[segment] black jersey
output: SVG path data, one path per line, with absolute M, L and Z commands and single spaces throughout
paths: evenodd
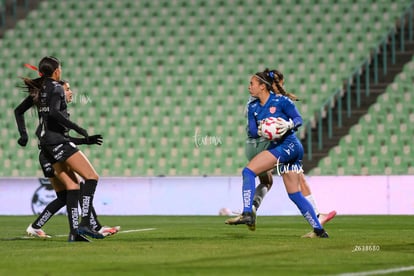
M 15 117 L 18 128 L 19 133 L 21 137 L 24 136 L 28 136 L 26 128 L 24 115 L 26 111 L 30 109 L 34 104 L 32 96 L 27 96 L 15 109 L 14 114 L 15 112 Z M 68 134 L 69 129 L 67 127 L 67 132 L 65 132 L 65 136 L 70 140 L 68 141 L 75 143 L 76 145 L 87 144 L 86 138 L 81 138 L 73 137 L 69 136 L 69 132 Z M 69 117 L 69 112 L 68 115 Z
M 79 133 L 87 132 L 69 120 L 69 115 L 67 111 L 67 104 L 63 87 L 57 82 L 52 79 L 48 78 L 44 81 L 39 97 L 39 105 L 38 109 L 39 117 L 39 125 L 36 134 L 38 137 L 41 145 L 54 145 L 70 141 L 67 133 L 69 129 L 73 129 Z
M 32 96 L 28 96 L 20 103 L 18 107 L 16 107 L 14 111 L 15 115 L 16 122 L 18 127 L 18 129 L 20 136 L 28 136 L 26 128 L 25 123 L 24 113 L 28 110 L 33 106 L 33 100 Z

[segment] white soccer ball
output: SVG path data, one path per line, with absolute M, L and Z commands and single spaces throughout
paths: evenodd
M 273 117 L 269 117 L 262 121 L 261 126 L 261 128 L 262 136 L 269 140 L 281 139 L 282 135 L 279 128 L 278 129 L 277 124 L 278 118 Z
M 219 211 L 219 215 L 222 216 L 228 216 L 232 214 L 231 210 L 228 208 L 221 208 Z

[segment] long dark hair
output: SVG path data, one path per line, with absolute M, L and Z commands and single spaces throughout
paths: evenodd
M 26 92 L 32 97 L 34 105 L 37 106 L 39 106 L 39 98 L 40 90 L 41 90 L 44 79 L 43 77 L 35 78 L 37 79 L 32 79 L 25 77 L 21 77 L 21 80 L 22 78 L 24 84 L 22 87 L 24 90 Z
M 284 88 L 280 85 L 280 81 L 284 80 L 284 77 L 282 73 L 276 69 L 270 70 L 267 67 L 264 72 L 266 74 L 272 79 L 272 84 L 273 82 L 276 86 L 280 94 L 286 96 L 293 101 L 299 101 L 299 99 L 295 94 L 288 92 L 286 92 Z
M 32 97 L 34 105 L 37 107 L 39 106 L 39 95 L 43 85 L 45 79 L 43 76 L 35 79 L 31 79 L 26 77 L 20 77 L 23 81 L 24 84 L 20 87 L 24 89 L 24 92 L 26 92 Z M 69 83 L 67 80 L 61 80 L 57 82 L 63 86 L 64 84 Z

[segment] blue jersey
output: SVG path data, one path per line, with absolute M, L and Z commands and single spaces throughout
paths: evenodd
M 262 120 L 271 117 L 282 118 L 286 121 L 290 119 L 294 122 L 294 128 L 286 133 L 281 139 L 271 142 L 267 150 L 277 158 L 277 166 L 278 170 L 289 171 L 294 170 L 298 172 L 302 171 L 302 166 L 301 161 L 303 157 L 303 147 L 299 140 L 294 133 L 297 128 L 302 125 L 302 118 L 292 101 L 288 97 L 281 95 L 270 94 L 269 98 L 266 103 L 262 106 L 259 100 L 251 102 L 248 107 L 248 131 L 251 138 L 261 137 L 257 134 L 258 126 Z
M 286 136 L 294 134 L 295 129 L 302 125 L 302 118 L 296 107 L 292 101 L 288 97 L 281 95 L 276 95 L 270 92 L 269 98 L 266 103 L 262 106 L 259 100 L 257 100 L 250 102 L 247 109 L 248 125 L 248 136 L 251 138 L 258 138 L 258 127 L 263 119 L 270 118 L 268 117 L 282 118 L 287 121 L 291 118 L 294 124 L 294 130 L 293 130 L 287 132 Z

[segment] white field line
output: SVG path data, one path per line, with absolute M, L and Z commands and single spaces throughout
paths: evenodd
M 145 228 L 143 229 L 136 229 L 119 231 L 117 234 L 127 233 L 138 232 L 149 231 L 156 230 L 156 228 Z M 54 235 L 54 237 L 65 237 L 69 235 L 67 234 L 65 235 Z
M 119 231 L 118 234 L 121 233 L 129 233 L 136 232 L 149 231 L 156 230 L 156 228 L 145 228 L 143 229 L 137 229 L 129 230 Z
M 369 271 L 361 272 L 350 273 L 338 274 L 335 276 L 359 276 L 378 275 L 383 275 L 388 274 L 401 272 L 408 271 L 412 271 L 414 270 L 414 266 L 409 266 L 405 267 L 400 267 L 388 269 L 378 270 Z

